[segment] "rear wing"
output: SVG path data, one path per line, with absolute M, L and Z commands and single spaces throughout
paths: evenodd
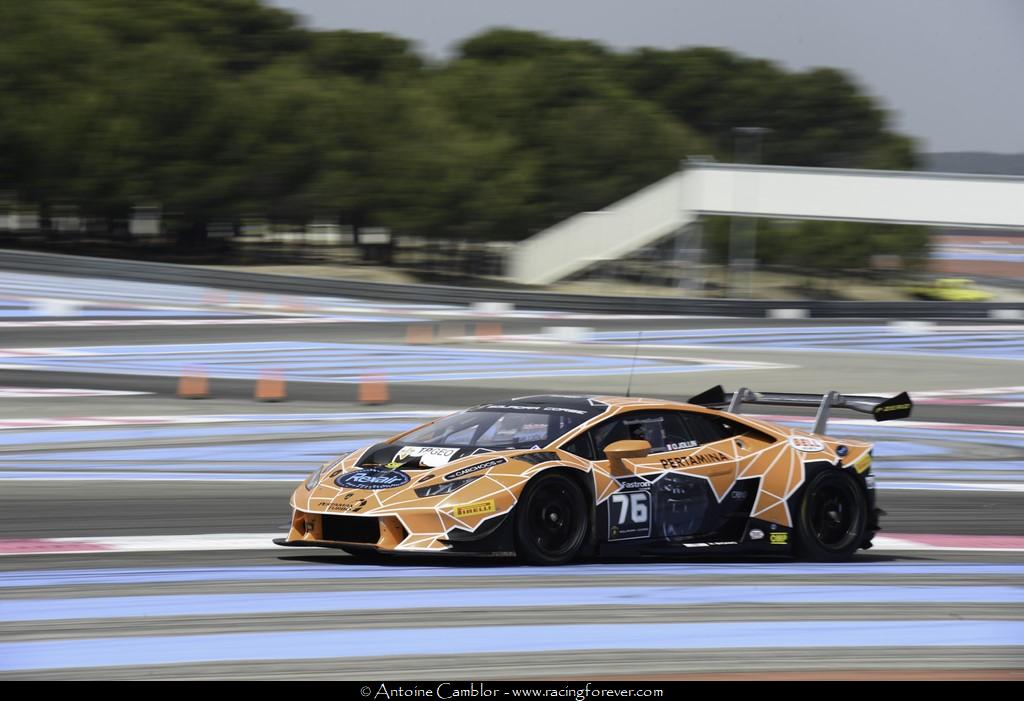
M 846 409 L 873 415 L 876 421 L 883 421 L 906 418 L 910 416 L 913 405 L 908 393 L 904 392 L 890 398 L 864 395 L 844 395 L 832 390 L 824 394 L 810 394 L 771 392 L 757 392 L 744 387 L 733 393 L 728 393 L 719 385 L 690 398 L 689 403 L 715 408 L 723 408 L 732 413 L 738 413 L 742 403 L 751 404 L 818 408 L 812 433 L 824 434 L 831 409 Z

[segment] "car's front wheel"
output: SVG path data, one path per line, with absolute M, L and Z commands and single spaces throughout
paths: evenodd
M 528 483 L 516 507 L 515 520 L 516 550 L 520 559 L 533 565 L 555 565 L 568 563 L 578 555 L 586 539 L 588 528 L 589 509 L 585 492 L 570 476 L 558 473 L 547 473 L 535 478 Z
M 819 473 L 806 485 L 800 505 L 797 526 L 797 554 L 802 558 L 817 561 L 839 561 L 848 559 L 858 548 L 864 539 L 867 522 L 867 503 L 864 493 L 853 477 L 841 470 L 829 469 Z

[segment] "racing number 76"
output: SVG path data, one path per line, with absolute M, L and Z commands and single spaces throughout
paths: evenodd
M 635 524 L 648 523 L 648 510 L 649 494 L 645 492 L 616 493 L 611 496 L 611 502 L 619 507 L 617 525 L 625 524 L 628 518 L 629 522 Z

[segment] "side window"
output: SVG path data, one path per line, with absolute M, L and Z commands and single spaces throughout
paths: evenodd
M 716 417 L 698 414 L 685 414 L 685 420 L 687 424 L 700 444 L 705 444 L 721 440 L 727 438 L 733 434 L 729 427 L 723 422 L 716 420 Z
M 630 413 L 609 420 L 588 432 L 592 440 L 592 456 L 588 459 L 604 459 L 604 450 L 608 445 L 621 440 L 646 440 L 652 445 L 652 454 L 696 446 L 695 439 L 680 416 L 675 412 L 639 411 Z
M 609 445 L 617 441 L 630 439 L 630 435 L 625 426 L 621 418 L 615 418 L 608 421 L 596 427 L 589 432 L 592 439 L 592 443 L 594 451 L 598 459 L 604 459 L 604 449 Z
M 691 429 L 699 442 L 703 444 L 718 441 L 734 436 L 753 434 L 758 438 L 768 443 L 774 442 L 773 438 L 755 429 L 717 416 L 706 414 L 684 413 L 686 423 Z
M 591 441 L 590 432 L 585 432 L 567 444 L 563 445 L 562 449 L 568 452 L 588 460 L 594 460 L 596 459 Z

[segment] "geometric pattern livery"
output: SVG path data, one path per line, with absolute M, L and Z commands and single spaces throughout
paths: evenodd
M 447 541 L 454 531 L 469 535 L 489 532 L 488 524 L 512 512 L 528 481 L 549 469 L 572 469 L 588 476 L 596 507 L 627 488 L 628 477 L 642 478 L 653 484 L 671 474 L 706 481 L 715 501 L 721 504 L 739 480 L 757 479 L 757 489 L 749 517 L 787 528 L 794 526 L 789 502 L 806 479 L 805 463 L 815 462 L 850 468 L 871 451 L 871 443 L 849 440 L 842 441 L 696 405 L 652 399 L 597 396 L 565 398 L 590 402 L 599 413 L 547 444 L 527 449 L 486 451 L 486 458 L 494 466 L 460 473 L 458 480 L 445 477 L 484 461 L 481 454 L 464 456 L 439 467 L 408 470 L 408 480 L 395 479 L 395 488 L 363 488 L 335 484 L 358 485 L 360 481 L 341 478 L 368 469 L 357 467 L 369 447 L 351 453 L 322 471 L 318 483 L 309 491 L 301 484 L 292 494 L 293 522 L 285 543 L 336 545 L 350 541 L 325 541 L 321 516 L 330 514 L 379 519 L 381 535 L 374 545 L 379 550 L 438 552 L 451 548 Z M 698 445 L 615 461 L 586 459 L 562 449 L 576 438 L 605 422 L 632 412 L 653 410 L 720 417 L 750 431 Z M 459 488 L 432 492 L 428 488 L 452 483 Z M 841 457 L 837 451 L 840 444 L 846 447 Z M 399 441 L 397 435 L 383 443 Z

